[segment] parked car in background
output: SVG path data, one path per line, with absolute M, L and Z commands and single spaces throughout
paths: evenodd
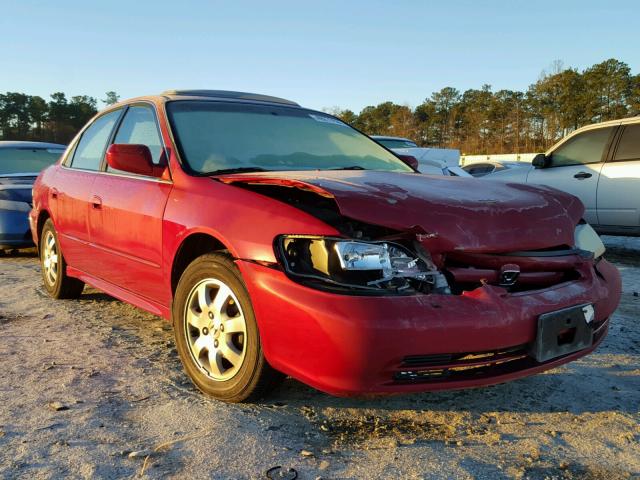
M 418 147 L 416 143 L 407 138 L 372 135 L 372 139 L 402 156 L 412 157 L 416 159 L 418 163 L 417 169 L 422 173 L 434 175 L 457 176 L 468 177 L 471 176 L 459 166 L 460 151 L 456 149 L 448 149 L 424 147 Z
M 488 161 L 484 162 L 477 162 L 464 165 L 462 169 L 474 177 L 481 177 L 493 173 L 513 168 L 526 167 L 530 167 L 531 164 L 520 162 L 513 162 L 503 161 L 499 162 L 495 161 Z
M 31 208 L 32 200 L 32 185 L 40 171 L 56 162 L 65 150 L 66 146 L 52 143 L 17 141 L 0 141 L 0 250 L 15 249 L 33 246 L 28 220 L 28 213 Z
M 369 395 L 471 387 L 499 383 L 549 369 L 588 354 L 602 341 L 620 297 L 620 275 L 603 256 L 604 246 L 595 232 L 582 220 L 584 209 L 578 199 L 562 192 L 522 185 L 488 184 L 474 179 L 421 175 L 388 150 L 336 118 L 283 99 L 248 93 L 201 91 L 172 91 L 119 103 L 96 115 L 74 140 L 59 163 L 46 169 L 37 179 L 30 218 L 34 241 L 38 242 L 44 287 L 54 299 L 79 297 L 86 283 L 173 322 L 177 350 L 187 374 L 202 392 L 226 401 L 252 400 L 266 393 L 285 374 L 334 395 Z
M 401 137 L 384 136 L 376 135 L 370 136 L 379 143 L 389 149 L 406 148 L 418 148 L 418 145 L 416 143 L 409 139 Z
M 619 235 L 640 235 L 640 116 L 591 125 L 579 129 L 564 138 L 543 154 L 538 155 L 529 168 L 500 171 L 486 176 L 484 179 L 545 185 L 573 194 L 583 202 L 586 208 L 585 218 L 599 233 Z

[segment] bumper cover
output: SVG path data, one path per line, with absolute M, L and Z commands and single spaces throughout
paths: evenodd
M 510 294 L 504 289 L 487 285 L 461 295 L 430 295 L 371 297 L 338 295 L 309 288 L 293 282 L 280 271 L 250 262 L 237 261 L 250 293 L 260 330 L 265 356 L 273 367 L 324 392 L 339 396 L 382 394 L 465 388 L 499 383 L 533 374 L 573 360 L 590 352 L 603 340 L 608 328 L 608 319 L 618 305 L 621 289 L 620 275 L 614 267 L 602 258 L 595 268 L 589 263 L 582 270 L 582 279 L 540 290 Z M 537 319 L 542 314 L 585 303 L 593 303 L 595 310 L 594 345 L 586 349 L 539 364 L 525 353 L 527 348 L 536 339 Z M 397 378 L 400 371 L 425 369 L 406 366 L 406 357 L 461 354 L 477 352 L 517 351 L 519 347 L 525 351 L 511 362 L 497 364 L 472 376 L 456 375 L 407 381 Z

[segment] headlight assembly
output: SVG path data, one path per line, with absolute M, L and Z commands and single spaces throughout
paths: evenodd
M 449 290 L 445 277 L 431 265 L 429 260 L 399 244 L 391 242 L 369 242 L 328 237 L 282 236 L 278 241 L 281 258 L 286 271 L 290 276 L 313 283 L 315 287 L 320 285 L 372 292 L 392 292 L 401 293 L 442 291 Z
M 605 247 L 602 241 L 598 235 L 588 223 L 582 223 L 577 225 L 575 231 L 575 247 L 581 250 L 592 252 L 596 259 L 602 256 L 605 252 Z

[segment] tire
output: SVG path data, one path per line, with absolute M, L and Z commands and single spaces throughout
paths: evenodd
M 240 274 L 232 260 L 224 254 L 211 253 L 198 257 L 186 268 L 179 281 L 174 298 L 172 314 L 176 347 L 185 371 L 196 387 L 206 395 L 227 402 L 250 402 L 260 399 L 277 386 L 283 376 L 269 365 L 263 354 L 259 333 L 249 295 Z
M 84 283 L 77 279 L 68 276 L 66 270 L 67 265 L 59 245 L 57 234 L 51 219 L 47 219 L 43 227 L 40 239 L 40 259 L 43 281 L 45 288 L 51 297 L 58 299 L 74 299 L 80 296 L 84 288 Z

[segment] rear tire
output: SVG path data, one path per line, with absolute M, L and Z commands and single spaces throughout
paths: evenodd
M 175 295 L 172 314 L 177 351 L 187 374 L 197 388 L 207 395 L 226 402 L 243 402 L 254 401 L 264 396 L 278 385 L 283 376 L 269 365 L 263 354 L 259 333 L 249 295 L 240 274 L 232 260 L 226 255 L 214 253 L 198 257 L 186 268 L 179 281 Z
M 41 235 L 39 248 L 40 254 L 40 260 L 44 286 L 50 296 L 56 299 L 74 299 L 80 296 L 84 288 L 84 282 L 68 276 L 66 270 L 66 262 L 59 246 L 57 234 L 51 219 L 47 219 L 43 227 Z

